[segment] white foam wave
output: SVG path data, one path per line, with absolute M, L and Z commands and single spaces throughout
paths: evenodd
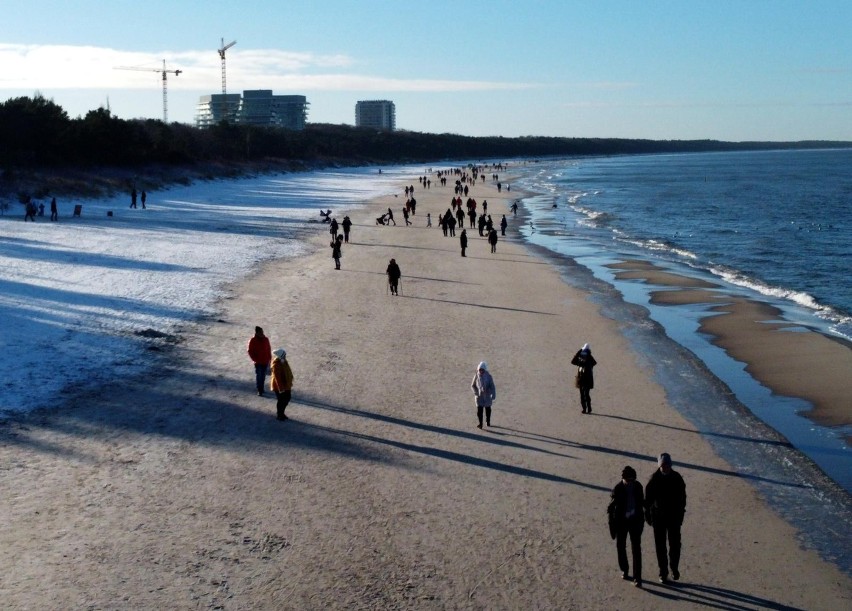
M 811 295 L 805 292 L 797 291 L 782 287 L 774 286 L 746 275 L 741 272 L 722 266 L 711 266 L 709 271 L 728 283 L 748 289 L 777 300 L 788 301 L 814 312 L 816 316 L 830 323 L 832 331 L 841 336 L 848 337 L 850 328 L 852 328 L 852 317 L 833 308 L 820 303 Z
M 764 282 L 746 275 L 741 272 L 722 266 L 710 266 L 709 271 L 729 283 L 749 289 L 770 297 L 792 301 L 797 304 L 818 311 L 830 309 L 818 303 L 810 294 L 770 285 Z
M 694 261 L 698 259 L 697 255 L 690 251 L 660 240 L 650 239 L 645 240 L 641 239 L 627 237 L 626 233 L 614 229 L 613 232 L 618 240 L 650 251 L 670 253 Z

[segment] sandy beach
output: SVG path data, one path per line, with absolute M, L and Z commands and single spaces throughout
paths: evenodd
M 457 238 L 444 237 L 436 222 L 451 200 L 452 186 L 422 189 L 413 176 L 418 211 L 407 228 L 402 218 L 403 190 L 350 213 L 354 226 L 338 272 L 333 266 L 326 225 L 318 225 L 311 254 L 268 262 L 256 274 L 232 286 L 218 317 L 187 327 L 183 342 L 166 353 L 154 373 L 125 379 L 62 407 L 14 419 L 0 427 L 0 512 L 0 596 L 8 609 L 597 609 L 601 608 L 838 609 L 850 606 L 852 579 L 800 543 L 795 531 L 766 504 L 747 479 L 716 455 L 697 429 L 675 411 L 619 331 L 584 294 L 561 281 L 558 270 L 522 245 L 507 206 L 518 193 L 499 192 L 491 180 L 474 186 L 471 196 L 487 201 L 495 223 L 505 213 L 511 224 L 492 255 L 484 238 L 470 228 L 468 257 L 461 257 Z M 621 580 L 604 510 L 624 465 L 632 465 L 646 483 L 661 451 L 669 452 L 686 482 L 688 498 L 679 584 L 658 585 L 651 529 L 643 536 L 644 589 Z M 276 422 L 274 397 L 257 397 L 245 345 L 255 325 L 263 326 L 275 346 L 285 346 L 296 379 L 287 422 Z M 591 342 L 597 365 L 592 415 L 581 414 L 569 358 L 584 342 Z M 477 429 L 470 381 L 480 360 L 487 360 L 498 388 L 491 428 Z M 400 296 L 389 296 L 384 271 L 394 257 L 403 271 Z M 378 226 L 373 219 L 392 206 L 398 226 Z M 790 481 L 773 484 L 803 494 Z

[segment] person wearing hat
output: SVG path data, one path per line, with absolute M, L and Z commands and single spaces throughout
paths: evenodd
M 485 424 L 490 427 L 491 414 L 493 401 L 496 401 L 496 388 L 493 378 L 489 372 L 487 364 L 485 361 L 479 363 L 471 385 L 476 399 L 478 426 L 481 430 L 483 426 L 483 411 L 485 415 Z
M 672 469 L 672 459 L 668 453 L 661 453 L 658 459 L 658 469 L 651 477 L 646 487 L 645 506 L 645 517 L 649 525 L 653 527 L 656 552 L 659 569 L 659 581 L 667 584 L 670 566 L 672 578 L 676 581 L 680 579 L 679 566 L 681 547 L 681 527 L 684 517 L 686 505 L 685 483 L 681 475 Z
M 263 396 L 265 379 L 271 359 L 271 348 L 269 340 L 264 334 L 263 330 L 260 326 L 256 326 L 254 335 L 249 341 L 247 347 L 247 354 L 254 364 L 256 376 L 256 388 L 259 396 Z
M 590 345 L 587 342 L 575 355 L 570 363 L 579 367 L 575 379 L 575 386 L 579 389 L 582 413 L 592 413 L 590 394 L 590 390 L 594 388 L 593 368 L 597 363 L 591 353 Z
M 271 390 L 275 393 L 277 400 L 277 419 L 283 421 L 288 419 L 285 413 L 286 408 L 290 401 L 293 382 L 293 373 L 286 359 L 286 352 L 283 348 L 279 348 L 272 352 L 274 356 L 271 367 L 272 372 L 270 384 Z
M 633 584 L 637 587 L 642 587 L 642 571 L 641 538 L 644 529 L 643 510 L 644 502 L 643 487 L 636 479 L 636 472 L 631 466 L 625 466 L 621 475 L 621 480 L 612 490 L 610 503 L 608 507 L 611 534 L 616 541 L 617 554 L 619 567 L 622 573 L 622 579 L 629 580 L 629 564 L 626 549 L 626 540 L 630 537 L 633 565 Z

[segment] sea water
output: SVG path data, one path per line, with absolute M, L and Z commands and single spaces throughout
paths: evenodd
M 654 306 L 649 294 L 658 287 L 634 281 L 619 281 L 608 264 L 626 260 L 643 260 L 673 272 L 710 281 L 739 296 L 771 304 L 781 310 L 786 320 L 843 340 L 852 339 L 852 150 L 809 150 L 625 156 L 529 161 L 518 167 L 517 185 L 530 195 L 522 200 L 521 232 L 527 242 L 560 260 L 565 280 L 587 290 L 638 349 L 665 388 L 670 401 L 744 477 L 748 478 L 787 516 L 808 532 L 808 542 L 850 571 L 852 550 L 844 549 L 838 558 L 832 535 L 816 535 L 805 523 L 848 522 L 849 496 L 852 486 L 852 456 L 847 442 L 852 426 L 822 428 L 802 415 L 811 407 L 804 400 L 775 396 L 697 329 L 707 305 Z M 782 436 L 766 436 L 766 424 Z M 819 466 L 796 459 L 802 453 Z

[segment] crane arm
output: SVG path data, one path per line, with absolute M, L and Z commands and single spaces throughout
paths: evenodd
M 115 69 L 127 70 L 142 71 L 154 72 L 161 73 L 171 73 L 177 75 L 184 71 L 180 70 L 166 70 L 159 68 L 130 67 L 115 67 Z
M 224 39 L 222 39 L 222 46 L 218 50 L 221 59 L 225 59 L 225 52 L 230 48 L 234 46 L 237 42 L 238 41 L 233 41 L 229 43 L 226 46 L 224 43 Z

